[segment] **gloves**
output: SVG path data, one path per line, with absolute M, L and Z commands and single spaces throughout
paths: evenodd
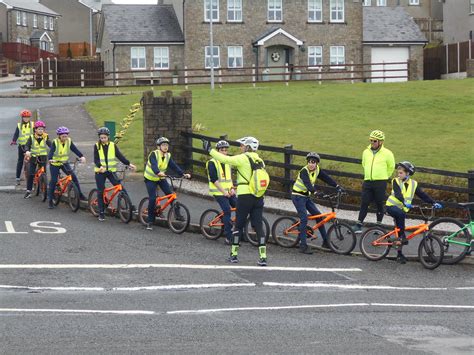
M 409 203 L 407 203 L 405 202 L 404 204 L 406 208 L 412 209 L 413 207 L 413 205 Z
M 212 147 L 210 142 L 204 139 L 202 139 L 203 148 L 208 154 L 211 151 Z
M 434 209 L 442 209 L 443 207 L 443 205 L 439 203 L 434 203 L 433 205 Z
M 11 147 L 12 145 L 16 145 L 17 144 L 16 141 L 11 141 L 10 143 Z
M 337 192 L 340 193 L 344 193 L 345 191 L 346 190 L 339 185 L 337 185 L 336 188 Z

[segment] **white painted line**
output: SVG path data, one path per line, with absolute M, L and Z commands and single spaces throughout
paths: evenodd
M 12 190 L 16 190 L 15 186 L 13 185 L 3 185 L 5 186 L 0 186 L 0 191 Z
M 82 291 L 93 292 L 98 291 L 102 292 L 107 291 L 139 291 L 162 290 L 170 290 L 193 289 L 222 288 L 251 287 L 255 287 L 256 283 L 238 283 L 230 284 L 217 283 L 213 284 L 197 284 L 167 285 L 149 286 L 127 287 L 37 287 L 27 286 L 5 285 L 0 285 L 0 289 L 16 289 L 25 290 L 48 291 Z
M 331 272 L 360 272 L 363 270 L 359 268 L 328 268 L 306 267 L 291 267 L 269 266 L 265 267 L 255 266 L 248 266 L 242 265 L 238 266 L 232 265 L 216 265 L 172 264 L 0 264 L 0 269 L 134 269 L 157 268 L 195 269 L 208 270 L 250 270 L 273 271 L 290 271 Z
M 427 288 L 419 287 L 400 287 L 394 286 L 372 285 L 335 284 L 325 283 L 289 283 L 267 282 L 263 282 L 263 286 L 278 287 L 291 287 L 314 288 L 330 288 L 348 290 L 431 290 L 435 290 L 442 291 L 449 290 L 449 288 L 443 287 L 434 288 L 426 287 Z M 450 288 L 457 290 L 466 288 Z
M 474 309 L 474 305 L 439 305 L 417 304 L 399 304 L 379 303 L 372 303 L 369 305 L 376 307 L 392 307 L 413 308 L 423 308 L 454 309 Z
M 64 313 L 87 314 L 108 314 L 131 315 L 152 315 L 157 313 L 152 311 L 134 310 L 84 310 L 62 309 L 32 309 L 10 308 L 0 308 L 0 313 L 10 312 L 15 313 Z
M 224 312 L 245 311 L 268 310 L 280 310 L 303 309 L 328 308 L 353 307 L 366 307 L 370 305 L 367 303 L 352 303 L 347 304 L 337 304 L 315 305 L 286 306 L 278 306 L 256 307 L 228 308 L 205 309 L 195 310 L 187 310 L 167 311 L 166 314 L 196 314 L 209 313 Z

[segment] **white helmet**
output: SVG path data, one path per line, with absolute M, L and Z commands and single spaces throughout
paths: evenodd
M 249 146 L 252 151 L 257 151 L 259 146 L 259 141 L 255 138 L 250 136 L 248 137 L 244 137 L 237 140 L 237 142 L 245 146 Z

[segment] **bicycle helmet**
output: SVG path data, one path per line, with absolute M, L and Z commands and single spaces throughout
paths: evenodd
M 20 114 L 20 115 L 22 118 L 25 117 L 31 117 L 32 115 L 31 111 L 29 110 L 22 110 Z
M 415 171 L 415 167 L 411 162 L 407 161 L 403 161 L 398 163 L 397 164 L 397 168 L 400 167 L 402 167 L 410 176 L 414 175 Z
M 168 138 L 164 137 L 161 137 L 156 140 L 156 144 L 159 146 L 164 143 L 166 143 L 170 144 L 170 140 Z
M 105 135 L 110 136 L 110 130 L 106 127 L 102 127 L 100 128 L 99 128 L 97 132 L 99 136 L 101 135 Z
M 61 126 L 62 127 L 58 127 L 56 131 L 57 135 L 68 134 L 70 133 L 69 129 L 67 127 Z
M 311 152 L 306 155 L 306 159 L 307 161 L 311 160 L 315 160 L 319 163 L 320 162 L 320 158 L 319 154 L 318 154 L 315 152 Z
M 369 139 L 375 139 L 380 141 L 384 141 L 385 139 L 385 135 L 383 131 L 377 130 L 375 130 L 370 133 Z
M 46 126 L 44 122 L 42 121 L 36 121 L 34 125 L 35 130 L 37 128 L 43 127 L 41 128 L 46 128 Z
M 257 151 L 259 146 L 259 141 L 254 137 L 248 136 L 250 137 L 244 137 L 237 140 L 237 142 L 238 142 L 243 145 L 249 147 L 253 151 Z
M 230 146 L 228 142 L 224 140 L 219 140 L 221 141 L 218 141 L 216 145 L 216 149 L 219 150 L 225 148 L 229 148 Z

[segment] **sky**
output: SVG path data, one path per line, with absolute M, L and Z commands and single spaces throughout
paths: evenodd
M 157 0 L 111 0 L 115 3 L 120 4 L 156 4 L 157 2 Z

